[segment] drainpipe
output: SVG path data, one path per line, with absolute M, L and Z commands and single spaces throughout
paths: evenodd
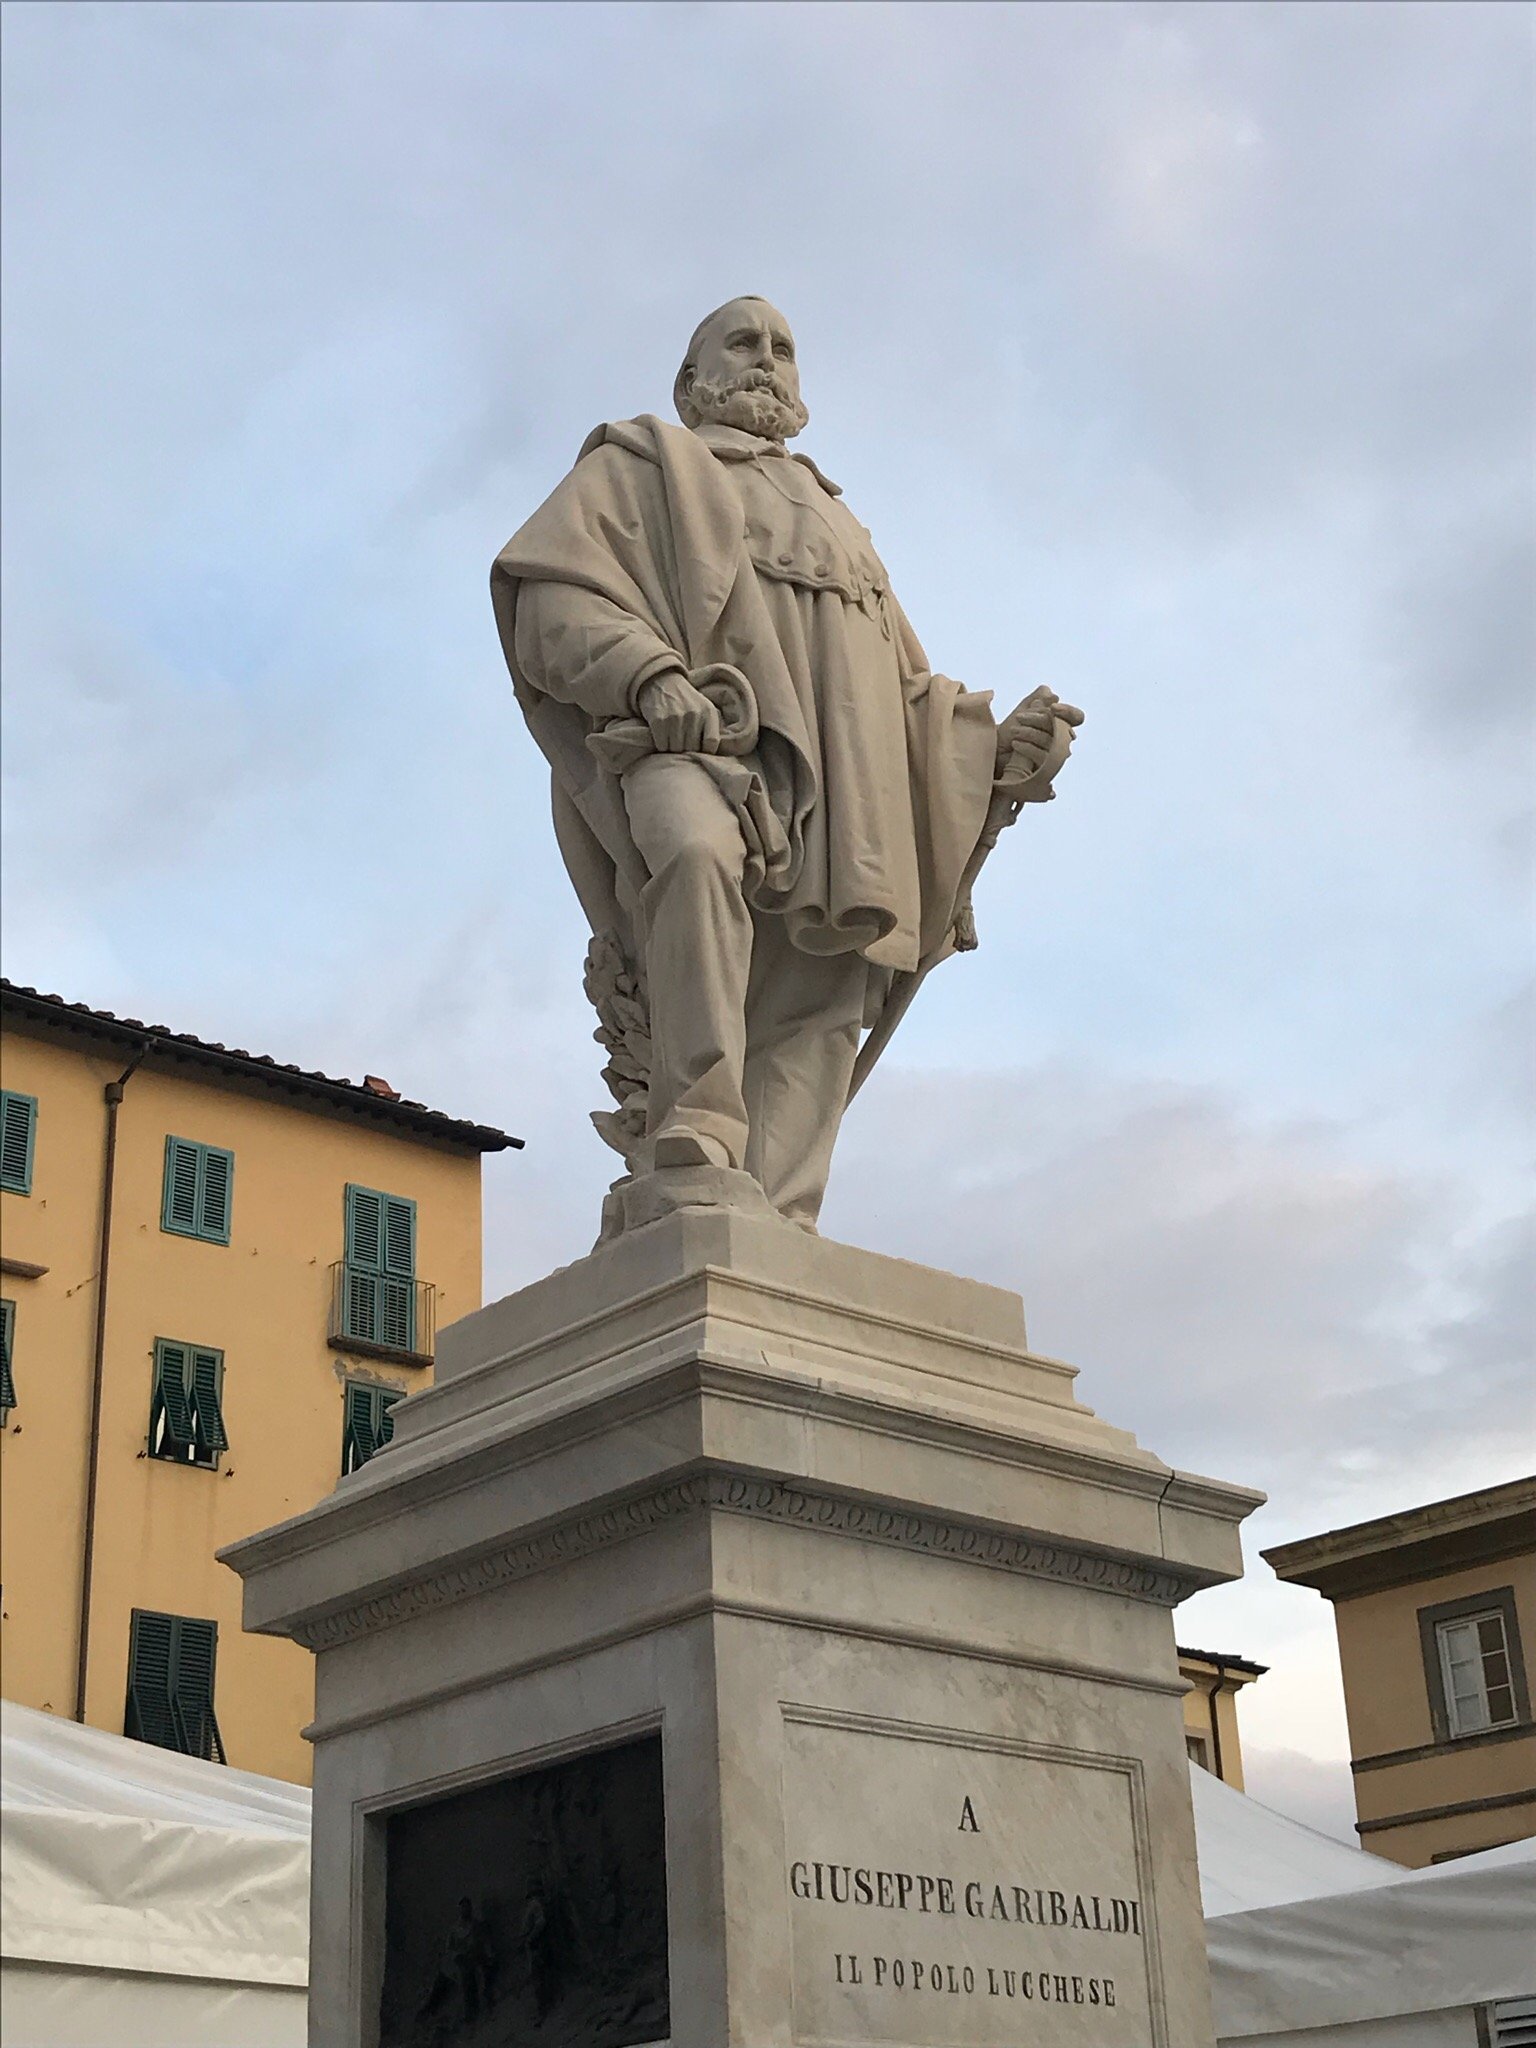
M 145 1040 L 119 1078 L 105 1085 L 106 1122 L 98 1258 L 91 1404 L 87 1451 L 87 1467 L 73 1719 L 85 1723 L 87 1678 L 106 1331 L 107 1298 L 118 1113 L 128 1081 L 140 1065 L 149 1047 Z
M 1212 1743 L 1212 1757 L 1213 1771 L 1219 1780 L 1225 1782 L 1219 1721 L 1219 1703 L 1226 1677 L 1225 1667 L 1217 1663 L 1216 1675 L 1208 1694 Z

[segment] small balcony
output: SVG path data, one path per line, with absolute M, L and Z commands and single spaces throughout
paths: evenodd
M 328 1337 L 329 1347 L 354 1355 L 424 1366 L 432 1363 L 435 1347 L 435 1287 L 429 1282 L 380 1274 L 342 1261 L 333 1264 Z

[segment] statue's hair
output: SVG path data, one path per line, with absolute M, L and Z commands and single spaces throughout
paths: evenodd
M 687 374 L 697 367 L 697 354 L 707 329 L 729 306 L 739 303 L 772 304 L 761 295 L 739 294 L 718 306 L 701 321 L 694 331 L 674 382 L 673 397 L 675 409 L 683 423 L 690 428 L 698 426 L 702 417 L 693 404 L 686 387 Z

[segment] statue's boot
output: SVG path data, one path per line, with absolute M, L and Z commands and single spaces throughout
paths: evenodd
M 676 1169 L 704 1166 L 730 1167 L 733 1163 L 726 1147 L 720 1141 L 679 1122 L 658 1133 L 652 1143 L 652 1158 L 655 1168 Z

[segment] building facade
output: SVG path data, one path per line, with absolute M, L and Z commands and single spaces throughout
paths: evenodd
M 1180 1646 L 1177 1651 L 1180 1676 L 1190 1685 L 1184 1701 L 1186 1751 L 1190 1760 L 1240 1791 L 1245 1789 L 1236 1695 L 1264 1674 L 1267 1667 L 1238 1657 Z
M 1278 1577 L 1316 1589 L 1333 1603 L 1351 1745 L 1359 1833 L 1363 1847 L 1414 1868 L 1536 1834 L 1536 1746 L 1525 1645 L 1536 1639 L 1536 1478 L 1527 1478 L 1264 1551 Z
M 0 983 L 0 1324 L 5 1378 L 0 1391 L 0 1648 L 5 1696 L 35 1707 L 287 1779 L 307 1781 L 313 1661 L 293 1644 L 242 1634 L 239 1581 L 214 1559 L 218 1547 L 312 1505 L 389 1439 L 391 1406 L 431 1380 L 435 1327 L 481 1305 L 481 1155 L 521 1141 L 402 1100 L 377 1078 L 355 1085 Z

